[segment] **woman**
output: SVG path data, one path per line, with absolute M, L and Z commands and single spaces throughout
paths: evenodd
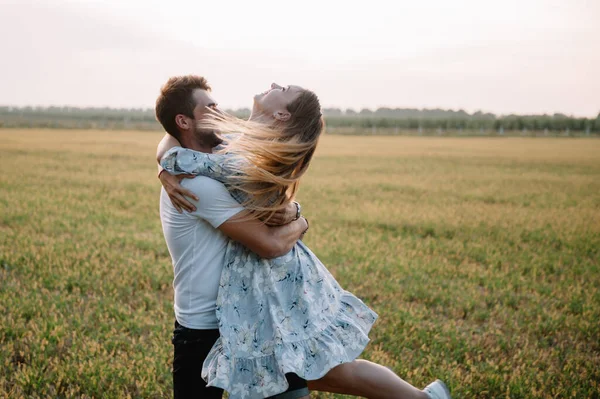
M 309 381 L 309 388 L 372 397 L 450 398 L 442 381 L 435 381 L 423 391 L 414 388 L 387 369 L 369 362 L 355 360 L 368 343 L 368 332 L 378 316 L 358 298 L 342 289 L 318 259 L 300 240 L 287 255 L 269 260 L 264 259 L 232 240 L 228 246 L 217 301 L 217 316 L 221 335 L 204 363 L 202 374 L 210 386 L 218 386 L 228 391 L 231 397 L 240 396 L 262 398 L 281 393 L 287 389 L 286 373 L 293 373 Z M 203 175 L 223 182 L 234 198 L 248 209 L 255 218 L 268 220 L 292 201 L 298 189 L 300 179 L 307 170 L 324 126 L 318 99 L 314 93 L 297 86 L 283 87 L 273 84 L 271 89 L 256 96 L 250 121 L 243 121 L 216 113 L 201 126 L 220 132 L 233 132 L 213 155 L 175 147 L 166 152 L 161 164 L 169 173 Z M 164 184 L 168 188 L 174 184 Z

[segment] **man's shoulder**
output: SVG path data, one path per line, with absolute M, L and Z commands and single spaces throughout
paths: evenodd
M 216 191 L 226 190 L 225 186 L 220 182 L 214 179 L 204 176 L 197 176 L 193 178 L 186 178 L 182 180 L 181 185 L 187 189 L 194 191 L 211 191 L 218 190 Z
M 187 189 L 191 191 L 198 197 L 198 202 L 193 199 L 188 199 L 196 206 L 196 210 L 190 214 L 208 221 L 215 229 L 224 222 L 238 213 L 243 209 L 239 203 L 234 200 L 225 186 L 217 180 L 202 176 L 182 180 L 182 185 Z
M 198 201 L 190 200 L 196 207 L 198 216 L 206 218 L 209 213 L 219 213 L 223 212 L 229 214 L 233 210 L 240 211 L 240 206 L 238 202 L 234 200 L 229 191 L 224 184 L 216 180 L 202 176 L 182 180 L 182 186 L 192 192 L 198 197 Z

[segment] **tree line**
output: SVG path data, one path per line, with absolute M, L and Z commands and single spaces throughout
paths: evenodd
M 500 116 L 490 113 L 477 112 L 470 114 L 462 110 L 391 108 L 379 108 L 374 111 L 367 109 L 356 111 L 350 109 L 324 108 L 323 112 L 326 118 L 327 126 L 335 132 L 350 132 L 359 133 L 363 130 L 373 133 L 397 133 L 411 131 L 422 133 L 433 132 L 493 132 L 500 134 L 512 131 L 525 132 L 532 131 L 556 133 L 565 133 L 596 134 L 600 133 L 600 112 L 596 118 L 580 118 L 557 113 L 550 115 L 506 115 Z M 161 130 L 161 126 L 156 122 L 153 110 L 140 108 L 111 108 L 47 107 L 22 107 L 0 106 L 0 127 L 63 128 L 126 129 L 153 130 Z M 240 117 L 246 117 L 251 113 L 248 108 L 226 111 Z

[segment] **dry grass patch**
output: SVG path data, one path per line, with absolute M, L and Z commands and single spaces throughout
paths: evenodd
M 446 380 L 457 398 L 552 398 L 557 397 L 598 398 L 600 375 L 600 141 L 595 139 L 443 138 L 325 136 L 298 198 L 312 225 L 306 240 L 347 290 L 357 293 L 380 314 L 365 357 L 384 363 L 412 383 L 421 387 L 436 377 Z M 0 130 L 0 393 L 0 397 L 21 398 L 50 397 L 163 398 L 171 395 L 172 270 L 158 219 L 158 182 L 152 154 L 161 134 L 144 132 Z

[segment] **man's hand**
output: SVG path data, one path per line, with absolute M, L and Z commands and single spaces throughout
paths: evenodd
M 269 218 L 268 214 L 263 220 L 267 226 L 280 226 L 288 224 L 296 219 L 298 209 L 295 202 L 291 202 L 284 208 L 276 212 Z
M 181 186 L 181 182 L 183 178 L 194 178 L 194 175 L 170 175 L 167 171 L 163 171 L 159 174 L 159 178 L 173 205 L 180 214 L 185 210 L 189 212 L 192 212 L 196 210 L 195 206 L 184 197 L 186 196 L 192 198 L 196 201 L 199 201 L 195 194 Z

